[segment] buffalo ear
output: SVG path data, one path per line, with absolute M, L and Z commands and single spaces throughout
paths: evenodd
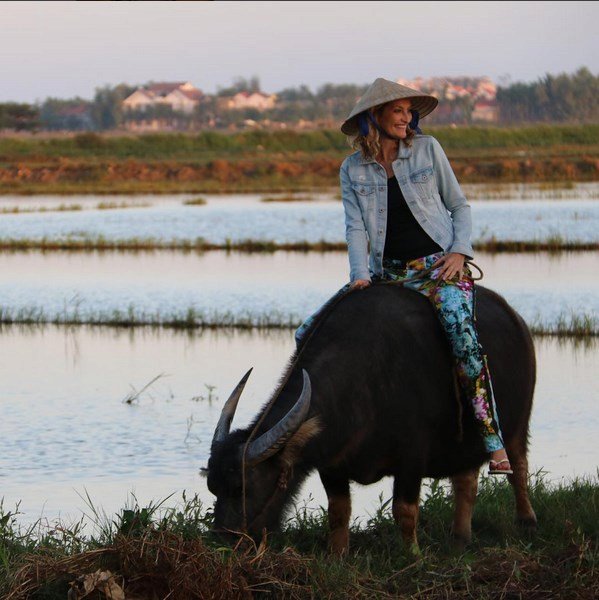
M 291 468 L 299 459 L 304 446 L 314 437 L 322 431 L 322 428 L 318 417 L 312 417 L 303 423 L 284 446 L 280 456 L 280 460 L 284 467 Z

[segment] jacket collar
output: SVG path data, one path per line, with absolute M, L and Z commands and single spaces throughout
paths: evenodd
M 398 152 L 397 159 L 404 158 L 409 158 L 412 153 L 412 148 L 400 143 Z M 361 164 L 377 163 L 378 162 L 371 158 L 365 158 L 360 152 L 360 158 Z

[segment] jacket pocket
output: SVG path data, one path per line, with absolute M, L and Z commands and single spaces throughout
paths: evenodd
M 435 193 L 438 193 L 432 167 L 432 165 L 413 172 L 409 173 L 409 179 L 419 198 L 426 200 L 432 201 Z
M 369 196 L 375 194 L 376 187 L 374 184 L 356 183 L 352 183 L 352 188 L 356 193 L 360 197 Z
M 375 204 L 376 194 L 376 185 L 364 183 L 352 183 L 352 189 L 356 194 L 363 216 L 370 210 L 372 210 Z

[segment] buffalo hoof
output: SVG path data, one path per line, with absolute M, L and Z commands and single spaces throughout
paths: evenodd
M 415 558 L 421 558 L 422 554 L 418 542 L 413 542 L 409 544 L 408 550 L 409 554 Z
M 451 531 L 451 543 L 452 547 L 456 550 L 461 551 L 465 550 L 471 542 L 471 534 L 466 534 L 458 533 Z
M 522 529 L 531 533 L 536 531 L 537 525 L 537 520 L 535 516 L 531 516 L 527 517 L 518 517 L 516 520 L 517 525 Z

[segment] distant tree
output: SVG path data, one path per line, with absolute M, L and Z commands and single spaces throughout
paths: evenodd
M 513 122 L 518 122 L 535 121 L 539 119 L 536 92 L 536 85 L 533 83 L 529 84 L 525 83 L 515 83 L 506 88 L 498 87 L 496 99 L 498 104 L 501 121 L 506 123 Z
M 132 86 L 122 83 L 113 87 L 107 85 L 100 88 L 96 88 L 91 112 L 94 125 L 98 129 L 111 129 L 120 126 L 123 122 L 124 118 L 122 104 L 123 100 L 133 93 L 140 86 Z
M 557 75 L 547 74 L 536 82 L 530 83 L 517 83 L 504 87 L 498 87 L 497 100 L 500 110 L 501 121 L 506 122 L 599 122 L 599 77 L 592 74 L 588 68 L 582 67 L 573 74 L 564 73 Z
M 321 118 L 343 119 L 347 116 L 357 101 L 364 93 L 367 89 L 368 85 L 363 86 L 352 84 L 335 84 L 327 83 L 320 87 L 316 93 L 316 102 L 321 106 Z
M 233 80 L 233 84 L 229 87 L 217 89 L 217 96 L 232 96 L 240 92 L 246 91 L 252 93 L 261 91 L 260 82 L 258 76 L 254 76 L 249 79 L 245 79 L 244 77 L 237 77 Z
M 277 98 L 281 101 L 285 102 L 304 101 L 314 101 L 315 97 L 307 85 L 302 85 L 296 88 L 286 88 L 281 91 L 277 93 Z
M 36 130 L 39 126 L 39 110 L 36 106 L 25 103 L 19 103 L 9 102 L 0 104 L 0 129 L 11 129 L 19 131 L 24 130 Z
M 78 97 L 71 99 L 61 99 L 48 97 L 42 104 L 40 108 L 40 121 L 44 129 L 51 130 L 72 130 L 76 131 L 85 130 L 91 130 L 95 129 L 91 115 L 92 105 L 90 101 Z

